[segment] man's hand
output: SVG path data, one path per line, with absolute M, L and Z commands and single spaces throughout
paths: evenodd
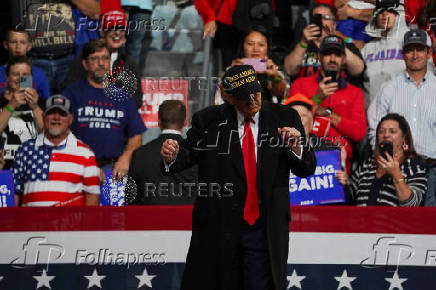
M 348 2 L 348 0 L 335 0 L 334 3 L 334 4 L 337 9 L 347 4 Z
M 308 24 L 303 30 L 301 42 L 305 45 L 308 45 L 309 42 L 313 41 L 318 39 L 321 33 L 321 32 L 318 26 L 314 24 Z
M 217 26 L 216 21 L 210 21 L 204 25 L 203 36 L 203 40 L 208 34 L 212 37 L 214 37 L 217 29 Z
M 31 109 L 33 110 L 37 108 L 38 106 L 38 95 L 35 89 L 31 88 L 26 88 L 24 91 L 24 93 L 25 99 L 30 108 Z
M 22 105 L 26 104 L 26 100 L 25 91 L 24 89 L 21 89 L 18 91 L 13 92 L 10 100 L 8 104 L 9 106 L 10 107 L 15 110 L 17 108 Z
M 333 82 L 327 83 L 326 82 L 331 80 L 331 77 L 324 77 L 320 83 L 317 91 L 316 94 L 318 97 L 320 101 L 322 101 L 327 97 L 335 93 L 338 89 L 338 84 L 337 82 Z
M 119 182 L 121 182 L 123 178 L 127 175 L 129 167 L 130 162 L 130 158 L 127 156 L 123 154 L 118 158 L 118 159 L 116 163 L 114 164 L 112 172 L 112 178 Z
M 166 139 L 162 145 L 161 151 L 161 155 L 164 160 L 167 164 L 171 163 L 176 157 L 179 151 L 179 145 L 177 141 L 172 139 Z
M 337 20 L 345 20 L 350 17 L 352 9 L 349 5 L 344 5 L 342 6 L 337 8 L 337 14 L 339 19 Z
M 302 151 L 301 139 L 301 135 L 299 131 L 296 129 L 292 127 L 284 127 L 282 128 L 278 128 L 278 133 L 281 137 L 294 153 L 298 156 L 300 156 Z

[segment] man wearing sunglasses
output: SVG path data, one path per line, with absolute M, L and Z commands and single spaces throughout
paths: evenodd
M 287 74 L 291 75 L 291 78 L 312 76 L 317 72 L 320 66 L 320 62 L 318 58 L 318 54 L 321 41 L 328 35 L 336 34 L 336 26 L 335 9 L 327 4 L 319 3 L 321 4 L 315 4 L 311 10 L 311 19 L 317 18 L 313 15 L 321 15 L 321 29 L 316 25 L 311 23 L 304 28 L 300 42 L 296 44 L 294 48 L 291 52 L 285 59 L 284 67 Z M 346 49 L 345 51 L 347 60 L 344 68 L 348 79 L 346 80 L 358 85 L 360 84 L 357 79 L 353 80 L 351 77 L 357 77 L 361 75 L 364 69 L 364 62 L 360 53 L 356 46 L 351 43 L 346 43 Z

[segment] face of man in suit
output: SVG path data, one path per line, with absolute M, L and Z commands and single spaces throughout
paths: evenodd
M 248 98 L 242 99 L 238 99 L 229 94 L 226 96 L 226 100 L 231 104 L 240 112 L 246 117 L 252 117 L 260 110 L 262 102 L 261 96 L 261 92 L 256 92 L 258 93 L 251 94 Z

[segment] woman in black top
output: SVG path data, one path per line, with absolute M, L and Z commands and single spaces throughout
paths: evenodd
M 426 170 L 417 157 L 413 144 L 410 128 L 405 118 L 395 113 L 391 113 L 382 118 L 377 127 L 376 144 L 374 155 L 369 158 L 352 174 L 351 179 L 347 176 L 346 172 L 338 171 L 336 176 L 341 184 L 346 185 L 346 189 L 349 193 L 353 201 L 358 205 L 415 206 L 419 206 L 423 205 L 427 188 Z M 388 153 L 380 154 L 380 144 L 386 144 L 386 141 L 392 143 L 393 151 L 393 157 Z
M 274 101 L 279 102 L 283 99 L 287 84 L 283 72 L 279 71 L 279 67 L 269 58 L 271 43 L 268 33 L 264 27 L 256 25 L 258 26 L 251 26 L 243 41 L 242 45 L 240 49 L 239 58 L 233 60 L 231 65 L 240 65 L 245 64 L 247 60 L 256 60 L 264 62 L 264 69 L 257 70 L 255 66 L 257 76 L 262 86 L 263 91 L 262 94 L 262 99 L 268 101 Z M 276 96 L 276 100 L 272 98 Z

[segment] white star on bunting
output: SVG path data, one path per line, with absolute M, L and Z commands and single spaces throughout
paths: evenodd
M 392 278 L 386 278 L 384 279 L 390 283 L 390 285 L 389 290 L 392 290 L 396 288 L 399 290 L 403 290 L 403 288 L 401 284 L 407 280 L 409 280 L 406 278 L 402 279 L 398 276 L 398 272 L 396 271 L 393 276 Z
M 348 277 L 347 270 L 344 270 L 342 274 L 342 276 L 338 277 L 334 277 L 339 283 L 337 290 L 338 290 L 344 287 L 350 290 L 352 290 L 351 282 L 355 280 L 357 278 L 355 277 Z
M 44 268 L 41 276 L 33 276 L 34 279 L 38 281 L 36 288 L 37 289 L 39 289 L 41 287 L 46 287 L 50 289 L 51 289 L 50 282 L 52 280 L 56 277 L 54 276 L 47 276 L 46 270 Z
M 151 280 L 157 276 L 155 275 L 149 275 L 147 271 L 146 267 L 144 267 L 144 271 L 143 271 L 142 275 L 135 275 L 135 277 L 139 280 L 138 287 L 136 288 L 140 288 L 144 285 L 145 285 L 150 288 L 152 288 L 152 284 Z
M 100 275 L 102 276 L 99 276 L 97 271 L 95 268 L 91 276 L 84 276 L 85 278 L 89 280 L 88 286 L 87 289 L 91 288 L 89 287 L 95 286 L 101 288 L 102 288 L 101 284 L 101 280 L 105 278 L 107 276 Z
M 291 276 L 287 276 L 287 280 L 289 281 L 288 288 L 286 289 L 289 289 L 294 286 L 300 289 L 302 289 L 301 286 L 301 281 L 307 277 L 305 276 L 298 276 L 298 275 L 295 269 L 294 269 Z

